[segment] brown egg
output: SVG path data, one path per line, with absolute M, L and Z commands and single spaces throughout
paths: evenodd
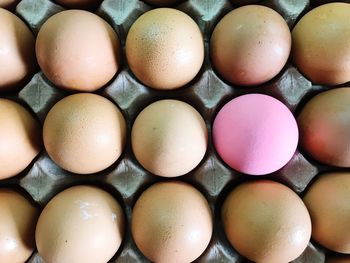
M 35 42 L 34 38 L 30 30 L 22 20 L 7 10 L 0 8 L 0 30 L 1 34 L 0 45 L 0 92 L 5 90 L 14 89 L 18 89 L 23 83 L 34 71 L 36 67 L 35 50 L 34 48 Z M 8 2 L 2 3 L 0 2 L 0 6 L 7 6 Z
M 0 169 L 0 179 L 8 178 L 16 175 L 24 170 L 29 165 L 39 152 L 41 147 L 41 127 L 35 118 L 21 105 L 13 101 L 0 98 L 0 158 L 1 162 Z
M 198 112 L 190 105 L 181 101 L 175 100 L 160 100 L 146 107 L 137 117 L 132 128 L 131 138 L 132 148 L 136 158 L 144 168 L 156 175 L 167 177 L 172 177 L 184 175 L 196 167 L 204 157 L 206 151 L 208 138 L 207 131 L 204 120 Z
M 146 85 L 153 88 L 166 90 L 179 88 L 192 80 L 198 73 L 202 65 L 204 58 L 204 46 L 202 34 L 199 28 L 193 19 L 186 14 L 176 9 L 164 8 L 159 8 L 147 12 L 138 18 L 129 30 L 126 41 L 126 56 L 131 70 L 140 81 Z
M 193 187 L 185 183 L 174 181 L 172 182 L 162 182 L 153 185 L 144 191 L 137 201 L 133 209 L 131 228 L 133 238 L 137 246 L 146 257 L 153 262 L 162 263 L 183 262 L 181 263 L 191 262 L 201 255 L 208 245 L 211 238 L 213 227 L 213 221 L 211 211 L 207 201 L 203 195 Z
M 124 215 L 121 207 L 117 201 L 108 193 L 96 187 L 90 186 L 76 186 L 65 190 L 54 197 L 45 207 L 40 216 L 38 221 L 35 235 L 37 248 L 40 255 L 46 263 L 70 262 L 99 263 L 105 263 L 109 261 L 117 251 L 122 241 L 124 233 Z
M 350 255 L 346 256 L 330 257 L 327 258 L 326 263 L 350 263 Z
M 350 131 L 350 110 L 349 106 L 350 102 L 350 88 L 339 88 L 320 93 L 311 99 L 303 108 L 298 118 L 298 122 L 300 134 L 300 141 L 301 145 L 307 153 L 320 162 L 334 166 L 345 167 L 350 167 L 350 139 L 349 135 Z
M 34 235 L 36 222 L 39 214 L 38 210 L 30 201 L 20 194 L 10 189 L 0 189 L 0 226 L 1 224 L 0 233 L 0 257 L 1 263 L 24 263 L 30 256 L 35 248 L 35 244 Z
M 327 173 L 320 176 L 311 186 L 303 199 L 310 213 L 312 224 L 312 237 L 323 246 L 331 250 L 342 253 L 350 254 L 350 173 L 344 173 Z
M 171 6 L 177 4 L 181 2 L 183 2 L 183 0 L 145 0 L 143 1 L 151 5 L 158 6 Z
M 69 8 L 79 8 L 84 9 L 95 8 L 103 1 L 101 0 L 54 0 L 59 4 Z
M 294 28 L 292 33 L 293 43 L 293 49 L 292 53 L 293 59 L 296 65 L 301 72 L 314 83 L 330 85 L 336 85 L 350 81 L 350 50 L 349 46 L 350 38 L 350 25 L 349 20 L 350 4 L 344 3 L 330 3 L 318 7 L 312 10 L 303 17 L 301 19 Z
M 43 132 L 44 145 L 49 155 L 56 164 L 68 171 L 80 174 L 88 174 L 98 172 L 110 166 L 118 159 L 121 154 L 125 144 L 126 130 L 126 126 L 124 118 L 119 109 L 110 101 L 102 96 L 86 93 L 81 93 L 66 97 L 60 101 L 51 109 L 46 118 L 44 123 Z
M 213 32 L 211 39 L 211 48 L 210 53 L 212 62 L 215 68 L 224 79 L 233 84 L 245 86 L 256 85 L 269 81 L 279 73 L 286 63 L 291 49 L 291 36 L 290 31 L 286 22 L 277 12 L 270 8 L 257 5 L 250 5 L 237 8 L 229 13 L 218 23 Z
M 111 26 L 101 18 L 94 14 L 83 10 L 67 10 L 59 13 L 49 18 L 41 28 L 38 34 L 36 44 L 36 52 L 38 61 L 41 68 L 46 77 L 57 86 L 70 90 L 87 91 L 94 91 L 100 88 L 109 82 L 116 73 L 120 66 L 120 46 L 117 34 L 113 30 Z
M 276 263 L 289 262 L 300 256 L 307 246 L 311 235 L 311 224 L 310 217 L 306 208 L 301 199 L 289 188 L 279 183 L 266 180 L 260 180 L 241 184 L 231 192 L 224 202 L 221 213 L 223 222 L 224 229 L 228 239 L 234 248 L 242 255 L 255 262 L 264 263 Z
M 20 1 L 21 0 L 0 0 L 0 8 L 14 8 Z

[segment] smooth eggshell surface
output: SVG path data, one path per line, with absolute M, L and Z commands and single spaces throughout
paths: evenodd
M 12 13 L 4 9 L 0 8 L 0 30 L 1 34 L 0 45 L 0 92 L 5 90 L 22 88 L 21 86 L 31 73 L 34 73 L 36 67 L 35 50 L 35 40 L 30 30 L 23 21 Z M 8 2 L 2 3 L 0 2 L 0 6 L 9 4 Z
M 272 97 L 260 94 L 250 94 L 238 97 L 228 102 L 219 112 L 214 120 L 213 129 L 213 139 L 216 150 L 225 163 L 226 163 L 232 168 L 243 173 L 255 175 L 261 175 L 273 172 L 283 167 L 292 157 L 295 152 L 298 142 L 298 127 L 293 115 L 283 103 Z
M 33 160 L 38 154 L 41 148 L 41 128 L 37 120 L 21 105 L 13 101 L 0 98 L 0 158 L 1 162 L 0 167 L 0 179 L 8 178 L 16 175 L 24 170 Z
M 292 190 L 285 186 L 276 182 L 264 180 L 242 183 L 231 192 L 224 202 L 221 213 L 224 228 L 227 238 L 235 249 L 242 255 L 255 262 L 264 263 L 286 263 L 291 261 L 298 257 L 306 248 L 311 236 L 311 222 L 309 214 L 301 199 Z
M 278 74 L 286 63 L 290 53 L 291 45 L 291 34 L 287 24 L 283 18 L 275 11 L 267 7 L 256 5 L 249 5 L 235 9 L 229 13 L 218 23 L 213 32 L 211 39 L 210 53 L 212 62 L 214 67 L 223 78 L 231 83 L 244 86 L 257 85 L 268 81 Z
M 200 162 L 204 156 L 207 148 L 208 135 L 204 120 L 198 112 L 190 105 L 181 101 L 175 100 L 160 100 L 146 107 L 137 117 L 132 128 L 131 138 L 132 148 L 136 158 L 144 168 L 156 175 L 167 177 L 171 177 L 180 176 L 187 173 L 196 167 Z
M 108 193 L 98 188 L 91 186 L 76 186 L 67 189 L 55 196 L 45 207 L 40 216 L 38 221 L 35 235 L 38 252 L 46 263 L 61 263 L 73 262 L 96 263 L 105 263 L 109 261 L 117 251 L 122 241 L 124 233 L 124 215 L 121 207 L 117 201 Z
M 120 46 L 118 37 L 110 25 L 100 17 L 92 13 L 81 10 L 67 10 L 52 16 L 41 27 L 36 40 L 36 53 L 39 65 L 47 78 L 57 86 L 70 90 L 87 91 L 94 91 L 102 87 L 110 81 L 116 73 L 120 66 Z
M 345 167 L 350 167 L 350 106 L 350 88 L 338 88 L 320 93 L 311 99 L 304 107 L 298 117 L 298 122 L 300 133 L 300 142 L 304 150 L 314 158 L 320 162 L 334 166 Z
M 327 258 L 326 263 L 350 263 L 350 255 L 346 256 L 331 257 Z
M 312 10 L 303 17 L 299 21 L 292 31 L 293 45 L 292 57 L 299 70 L 308 78 L 313 82 L 318 84 L 335 85 L 344 83 L 350 81 L 350 25 L 349 20 L 350 4 L 344 3 L 330 3 L 318 7 Z
M 141 82 L 150 87 L 163 90 L 174 89 L 183 86 L 192 80 L 198 73 L 202 65 L 204 58 L 204 46 L 202 34 L 199 28 L 193 19 L 186 14 L 176 9 L 164 8 L 158 8 L 145 13 L 138 18 L 131 27 L 128 33 L 126 41 L 126 56 L 131 70 Z
M 1 224 L 0 233 L 0 259 L 1 263 L 24 263 L 30 256 L 35 248 L 35 242 L 34 237 L 36 221 L 39 214 L 38 209 L 25 197 L 15 191 L 7 189 L 0 189 L 0 226 Z
M 303 199 L 310 213 L 312 222 L 312 237 L 323 246 L 331 250 L 342 253 L 350 254 L 350 173 L 344 173 L 327 173 L 320 176 L 311 186 Z
M 82 9 L 91 8 L 95 8 L 103 1 L 101 0 L 54 0 L 59 4 L 69 8 L 84 8 Z
M 49 112 L 44 122 L 43 133 L 44 145 L 49 155 L 56 164 L 68 171 L 80 174 L 88 174 L 98 172 L 110 166 L 118 159 L 122 152 L 125 144 L 126 136 L 126 125 L 124 117 L 118 108 L 109 100 L 99 95 L 87 93 L 81 93 L 68 96 L 56 103 Z
M 154 262 L 160 263 L 191 262 L 201 255 L 208 245 L 211 238 L 213 227 L 213 221 L 211 211 L 207 201 L 201 193 L 193 187 L 185 183 L 173 181 L 154 184 L 144 192 L 140 196 L 133 209 L 131 227 L 132 235 L 137 246 L 146 257 Z

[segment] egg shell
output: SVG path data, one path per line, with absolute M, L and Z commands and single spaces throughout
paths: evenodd
M 81 174 L 88 174 L 98 172 L 110 166 L 118 159 L 122 152 L 125 144 L 126 136 L 126 125 L 124 117 L 118 108 L 109 100 L 99 95 L 88 93 L 80 93 L 68 96 L 56 103 L 49 112 L 45 120 L 43 130 L 43 138 L 45 147 L 49 155 L 55 163 L 64 169 L 71 172 Z
M 35 243 L 34 236 L 36 221 L 39 214 L 37 207 L 25 197 L 13 190 L 2 188 L 0 190 L 0 226 L 1 224 L 0 233 L 0 259 L 1 263 L 21 263 L 26 262 L 35 249 Z
M 36 53 L 39 65 L 46 77 L 57 86 L 66 89 L 71 90 L 92 92 L 102 87 L 112 79 L 120 67 L 121 61 L 121 54 L 119 40 L 117 35 L 108 23 L 98 16 L 87 11 L 79 10 L 66 10 L 52 16 L 42 25 L 37 36 L 36 45 Z
M 122 241 L 124 233 L 124 215 L 121 207 L 117 201 L 108 193 L 96 187 L 83 185 L 69 188 L 55 196 L 45 207 L 40 216 L 38 221 L 35 235 L 38 252 L 46 263 L 84 262 L 85 263 L 105 263 L 109 261 L 117 251 Z
M 139 163 L 147 170 L 156 175 L 167 177 L 174 177 L 183 175 L 194 169 L 204 157 L 207 148 L 208 138 L 206 126 L 202 116 L 191 106 L 184 102 L 176 100 L 161 100 L 153 103 L 146 107 L 137 117 L 133 125 L 131 135 L 132 150 Z
M 221 212 L 223 225 L 227 238 L 235 249 L 242 255 L 255 262 L 264 263 L 276 263 L 289 262 L 300 256 L 307 246 L 311 235 L 311 222 L 309 214 L 304 204 L 297 194 L 287 187 L 277 182 L 265 180 L 258 180 L 244 183 L 236 187 L 228 196 L 224 202 Z
M 293 45 L 292 57 L 299 70 L 309 79 L 316 84 L 335 85 L 341 84 L 350 81 L 350 25 L 349 20 L 350 4 L 344 3 L 329 3 L 318 7 L 312 10 L 302 17 L 292 31 Z
M 164 90 L 175 89 L 183 86 L 192 80 L 198 73 L 203 63 L 204 57 L 204 44 L 202 35 L 200 29 L 192 18 L 186 14 L 178 10 L 169 8 L 158 8 L 145 13 L 138 18 L 131 27 L 128 33 L 126 41 L 126 57 L 131 70 L 139 81 L 152 88 Z
M 30 30 L 22 20 L 12 13 L 0 7 L 0 35 L 1 33 L 0 45 L 0 92 L 7 90 L 15 90 L 20 88 L 36 68 L 35 49 L 35 40 Z M 4 3 L 0 2 L 0 6 L 2 4 L 7 7 L 8 2 Z
M 333 166 L 346 167 L 350 167 L 350 140 L 349 136 L 350 130 L 350 110 L 349 106 L 350 100 L 350 88 L 338 88 L 320 93 L 311 99 L 303 108 L 297 119 L 300 131 L 300 143 L 303 149 L 314 158 L 322 163 L 328 164 Z
M 12 177 L 23 171 L 33 160 L 38 154 L 41 149 L 42 142 L 41 141 L 41 128 L 37 120 L 21 105 L 11 100 L 0 98 L 0 158 L 1 162 L 0 169 L 0 179 L 4 179 Z
M 210 53 L 212 62 L 214 67 L 223 78 L 229 82 L 237 85 L 248 86 L 261 84 L 270 80 L 278 74 L 286 63 L 290 53 L 291 47 L 291 34 L 287 24 L 281 15 L 272 9 L 267 7 L 256 5 L 249 5 L 235 9 L 222 18 L 216 26 L 211 37 L 210 46 Z
M 228 102 L 219 112 L 215 118 L 213 125 L 213 141 L 216 150 L 225 163 L 226 163 L 232 168 L 243 173 L 254 175 L 261 175 L 271 173 L 283 167 L 292 157 L 295 152 L 298 142 L 298 127 L 293 115 L 283 103 L 270 96 L 259 94 L 248 94 L 236 98 Z
M 211 211 L 207 202 L 203 195 L 195 188 L 185 183 L 176 181 L 170 181 L 154 184 L 143 192 L 137 201 L 133 209 L 131 228 L 133 238 L 137 246 L 147 258 L 154 262 L 160 263 L 187 262 L 191 262 L 200 256 L 208 245 L 211 238 L 213 227 L 213 221 Z
M 323 246 L 334 251 L 346 254 L 350 254 L 350 173 L 346 172 L 340 173 L 333 172 L 335 173 L 326 173 L 320 176 L 311 186 L 306 193 L 303 199 L 310 213 L 312 222 L 312 237 Z

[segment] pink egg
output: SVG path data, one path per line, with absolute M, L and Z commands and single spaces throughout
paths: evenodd
M 215 119 L 213 126 L 213 138 L 215 147 L 222 160 L 232 168 L 240 172 L 253 175 L 261 175 L 271 173 L 283 167 L 292 157 L 296 149 L 298 142 L 298 128 L 295 118 L 286 106 L 275 98 L 266 95 L 258 94 L 251 94 L 238 97 L 228 102 L 219 112 Z

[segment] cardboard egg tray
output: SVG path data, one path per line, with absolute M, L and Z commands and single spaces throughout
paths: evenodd
M 133 205 L 141 193 L 153 183 L 164 179 L 151 174 L 141 167 L 133 155 L 130 144 L 130 133 L 133 122 L 140 111 L 152 102 L 162 99 L 177 99 L 187 102 L 196 108 L 204 118 L 209 132 L 209 144 L 205 157 L 195 170 L 177 179 L 188 182 L 200 190 L 206 197 L 212 209 L 215 219 L 214 232 L 209 246 L 196 262 L 249 262 L 238 254 L 228 242 L 223 231 L 220 216 L 221 203 L 234 186 L 245 180 L 260 179 L 271 179 L 287 185 L 301 196 L 316 175 L 322 172 L 338 169 L 319 164 L 298 149 L 289 163 L 279 171 L 269 175 L 257 177 L 240 174 L 230 168 L 220 159 L 215 151 L 211 138 L 211 128 L 215 115 L 223 105 L 233 98 L 245 93 L 262 93 L 270 95 L 282 101 L 296 116 L 309 97 L 330 87 L 314 85 L 299 73 L 290 61 L 273 80 L 260 86 L 250 88 L 233 86 L 227 83 L 216 73 L 211 64 L 209 54 L 209 43 L 211 34 L 218 21 L 235 7 L 227 0 L 188 0 L 174 7 L 185 12 L 196 21 L 204 36 L 206 57 L 201 70 L 193 81 L 181 89 L 170 91 L 157 91 L 142 85 L 134 76 L 128 67 L 124 51 L 122 68 L 109 84 L 95 92 L 108 98 L 118 105 L 126 118 L 128 129 L 127 145 L 118 161 L 106 170 L 92 175 L 76 175 L 63 170 L 51 161 L 44 149 L 28 168 L 18 176 L 0 182 L 1 187 L 17 187 L 28 193 L 37 204 L 43 208 L 48 201 L 59 192 L 73 185 L 82 184 L 93 184 L 105 189 L 114 195 L 122 205 L 127 219 L 126 233 L 121 247 L 110 262 L 149 262 L 137 248 L 131 237 L 130 222 Z M 5 94 L 6 97 L 18 100 L 25 105 L 43 122 L 47 113 L 56 102 L 70 93 L 59 89 L 49 82 L 39 70 L 24 87 L 14 94 Z M 106 20 L 116 31 L 123 46 L 130 27 L 137 18 L 152 7 L 139 0 L 104 0 L 97 10 L 91 10 Z M 51 16 L 64 9 L 48 0 L 21 0 L 14 12 L 23 19 L 36 35 L 41 25 Z M 258 3 L 273 8 L 283 16 L 291 28 L 301 16 L 314 6 L 309 0 L 263 0 Z M 323 262 L 328 251 L 312 241 L 303 254 L 293 262 L 304 263 L 318 263 Z M 44 262 L 35 251 L 28 262 L 39 263 Z

